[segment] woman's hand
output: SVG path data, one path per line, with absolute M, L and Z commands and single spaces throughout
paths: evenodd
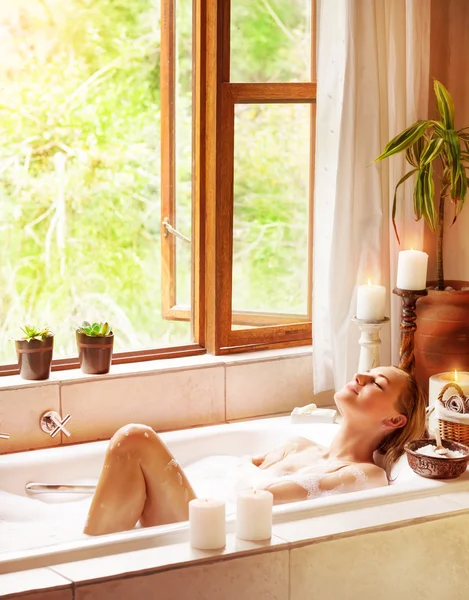
M 287 442 L 287 443 L 267 453 L 252 458 L 252 464 L 253 464 L 261 469 L 266 469 L 275 464 L 283 460 L 288 455 L 297 451 L 300 445 L 300 438 L 298 438 Z

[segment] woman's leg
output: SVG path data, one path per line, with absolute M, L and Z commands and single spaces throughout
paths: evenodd
M 183 471 L 159 436 L 148 426 L 131 424 L 120 428 L 111 439 L 105 458 L 104 466 L 95 492 L 84 529 L 84 534 L 97 535 L 132 529 L 139 520 L 144 527 L 188 520 L 188 502 L 196 496 Z

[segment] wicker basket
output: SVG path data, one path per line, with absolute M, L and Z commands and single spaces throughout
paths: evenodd
M 440 435 L 442 439 L 454 441 L 465 445 L 469 445 L 469 424 L 458 422 L 453 422 L 445 420 L 439 414 L 438 419 L 438 423 Z M 461 387 L 453 382 L 446 385 L 442 388 L 438 397 L 438 400 L 442 406 L 446 406 L 443 397 L 446 391 L 452 387 L 455 388 L 463 403 L 467 405 L 467 400 Z M 454 412 L 456 420 L 459 413 Z

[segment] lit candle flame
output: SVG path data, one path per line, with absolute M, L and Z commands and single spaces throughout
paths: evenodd
M 368 279 L 368 286 L 371 286 L 372 284 L 370 279 Z
M 458 379 L 458 373 L 456 369 L 454 371 L 454 381 L 456 382 L 460 381 Z

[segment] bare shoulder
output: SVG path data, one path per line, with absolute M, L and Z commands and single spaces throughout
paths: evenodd
M 376 486 L 388 486 L 388 480 L 385 471 L 380 467 L 374 464 L 368 463 L 360 463 L 356 465 L 351 465 L 345 468 L 352 474 L 355 472 L 358 473 L 359 471 L 371 482 Z
M 307 438 L 299 436 L 289 438 L 288 442 L 289 444 L 293 444 L 295 445 L 297 450 L 302 450 L 306 448 L 313 447 L 319 447 L 319 445 L 311 440 Z

